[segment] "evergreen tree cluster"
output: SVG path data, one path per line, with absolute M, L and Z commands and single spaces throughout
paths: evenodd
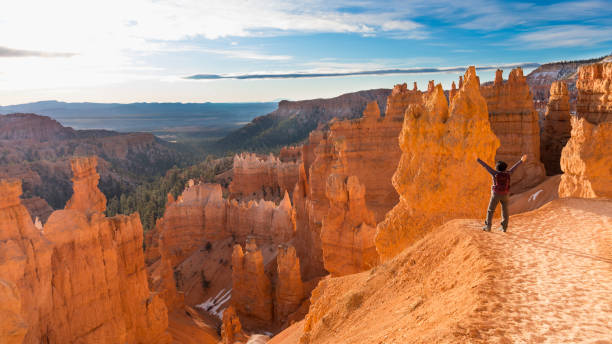
M 132 190 L 113 197 L 108 200 L 106 214 L 108 216 L 113 216 L 119 214 L 129 214 L 138 211 L 144 230 L 147 231 L 153 228 L 157 219 L 163 216 L 167 199 L 167 194 L 171 193 L 175 198 L 182 193 L 188 181 L 192 179 L 196 181 L 209 182 L 213 182 L 216 175 L 232 168 L 232 159 L 228 158 L 214 159 L 209 156 L 206 160 L 198 164 L 185 168 L 179 168 L 175 166 L 168 170 L 165 175 L 151 182 L 146 182 L 138 186 Z

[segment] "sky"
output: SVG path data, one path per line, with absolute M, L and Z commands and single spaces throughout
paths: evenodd
M 45 100 L 107 102 L 238 102 L 292 100 L 331 97 L 347 92 L 376 88 L 389 88 L 398 83 L 417 81 L 420 89 L 426 88 L 428 80 L 440 81 L 445 88 L 462 73 L 456 70 L 471 65 L 490 68 L 597 57 L 612 53 L 612 0 L 561 1 L 433 0 L 370 1 L 280 0 L 53 0 L 0 0 L 0 106 Z M 484 70 L 479 73 L 481 81 L 492 80 L 494 70 Z M 386 74 L 372 74 L 385 69 Z

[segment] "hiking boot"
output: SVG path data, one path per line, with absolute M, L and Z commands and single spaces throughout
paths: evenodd
M 483 231 L 490 232 L 491 230 L 491 228 L 486 225 L 485 224 L 482 228 Z
M 500 231 L 505 233 L 507 229 L 503 227 L 499 227 L 499 231 Z

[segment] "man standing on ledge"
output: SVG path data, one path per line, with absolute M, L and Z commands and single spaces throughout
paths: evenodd
M 500 231 L 505 232 L 507 231 L 509 217 L 508 210 L 509 200 L 510 178 L 514 170 L 522 163 L 526 161 L 527 156 L 523 155 L 520 160 L 513 165 L 508 171 L 507 169 L 507 164 L 502 161 L 497 161 L 494 169 L 476 156 L 476 161 L 480 164 L 492 175 L 493 183 L 491 190 L 491 197 L 489 202 L 485 224 L 482 229 L 490 233 L 492 220 L 497 204 L 501 202 L 502 206 L 502 218 Z

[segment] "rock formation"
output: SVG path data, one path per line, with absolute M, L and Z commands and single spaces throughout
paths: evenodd
M 21 315 L 21 302 L 19 292 L 14 284 L 0 279 L 0 300 L 3 300 L 0 304 L 0 319 L 3 319 L 0 323 L 0 338 L 3 343 L 12 344 L 21 344 L 27 332 L 28 327 Z
M 576 108 L 577 115 L 594 124 L 605 122 L 612 122 L 612 62 L 600 63 L 583 66 L 579 68 L 577 85 L 578 93 Z
M 235 245 L 232 254 L 232 304 L 238 314 L 250 317 L 268 323 L 273 320 L 273 309 L 272 288 L 270 280 L 264 270 L 263 256 L 257 245 L 253 239 L 248 239 L 244 251 L 240 245 Z
M 612 198 L 612 154 L 612 122 L 603 122 L 597 125 L 592 124 L 584 118 L 572 118 L 571 122 L 572 126 L 571 137 L 563 150 L 561 158 L 561 168 L 564 172 L 559 187 L 559 197 L 577 197 L 588 198 L 603 197 Z
M 96 171 L 97 163 L 97 157 L 90 157 L 76 158 L 71 160 L 71 164 L 74 176 L 72 180 L 74 193 L 72 197 L 66 205 L 66 209 L 72 209 L 84 212 L 89 211 L 104 212 L 106 209 L 106 197 L 98 190 L 98 182 L 100 177 Z
M 20 202 L 21 185 L 19 181 L 0 181 L 0 278 L 4 285 L 15 285 L 17 292 L 10 292 L 9 300 L 20 297 L 21 306 L 19 314 L 14 314 L 14 301 L 11 319 L 19 325 L 14 331 L 15 335 L 20 335 L 19 326 L 27 329 L 23 343 L 110 342 L 153 343 L 166 343 L 171 340 L 167 332 L 167 312 L 163 300 L 149 291 L 142 252 L 142 228 L 137 214 L 107 218 L 99 212 L 103 209 L 95 183 L 99 179 L 95 169 L 95 159 L 75 159 L 72 165 L 75 173 L 74 197 L 70 208 L 53 212 L 42 230 L 36 229 L 26 209 Z
M 557 81 L 552 83 L 541 136 L 541 157 L 546 169 L 547 175 L 561 174 L 560 164 L 561 152 L 570 137 L 571 130 L 569 96 L 566 83 L 562 81 Z
M 292 192 L 298 178 L 299 164 L 296 160 L 291 159 L 287 159 L 288 152 L 284 152 L 283 157 L 289 161 L 283 161 L 271 154 L 265 158 L 260 158 L 253 154 L 248 153 L 235 156 L 233 166 L 233 180 L 229 187 L 230 197 L 245 200 L 259 199 L 276 200 L 281 198 L 285 192 Z
M 610 153 L 612 149 L 612 102 L 610 98 L 612 91 L 612 63 L 600 63 L 580 67 L 577 85 L 578 89 L 577 116 L 571 119 L 571 137 L 563 149 L 561 157 L 561 168 L 564 172 L 559 187 L 559 197 L 582 197 L 586 198 L 603 197 L 612 197 L 612 157 Z
M 345 177 L 337 174 L 332 174 L 328 177 L 326 194 L 329 201 L 329 210 L 322 223 L 321 236 L 323 258 L 325 269 L 334 276 L 338 276 L 360 272 L 373 267 L 379 261 L 374 241 L 376 223 L 374 215 L 367 207 L 365 198 L 366 189 L 356 176 Z
M 510 166 L 520 159 L 524 153 L 528 156 L 526 163 L 513 173 L 512 180 L 512 192 L 517 193 L 525 190 L 541 182 L 545 175 L 544 165 L 540 161 L 540 131 L 538 121 L 538 115 L 534 108 L 532 97 L 521 68 L 519 67 L 511 71 L 507 81 L 503 83 L 502 71 L 497 69 L 495 81 L 493 85 L 481 87 L 481 92 L 486 101 L 492 130 L 497 135 L 501 144 L 494 159 L 504 161 Z
M 305 296 L 303 283 L 301 278 L 300 263 L 295 250 L 293 246 L 280 245 L 278 250 L 277 261 L 277 265 L 278 281 L 275 287 L 276 292 L 274 309 L 275 313 L 275 318 L 281 323 L 286 321 L 288 316 L 299 308 Z
M 233 344 L 237 341 L 243 341 L 247 338 L 242 331 L 242 327 L 238 316 L 234 307 L 230 305 L 224 312 L 223 316 L 223 320 L 221 333 L 223 342 L 223 344 Z
M 373 220 L 369 215 L 358 219 L 349 219 L 349 203 L 336 203 L 334 213 L 329 215 L 329 231 L 324 235 L 330 249 L 336 245 L 340 245 L 353 252 L 353 256 L 345 256 L 346 262 L 338 261 L 332 264 L 346 265 L 346 268 L 333 269 L 338 273 L 347 273 L 347 271 L 359 271 L 371 265 L 377 258 L 370 246 L 372 241 L 366 237 L 374 233 L 368 226 L 373 227 L 398 201 L 398 196 L 391 183 L 391 178 L 395 170 L 401 153 L 397 141 L 406 108 L 411 104 L 422 103 L 422 93 L 417 90 L 408 90 L 406 83 L 395 86 L 387 101 L 385 117 L 382 117 L 376 102 L 369 103 L 360 119 L 355 120 L 333 121 L 330 125 L 328 131 L 314 131 L 310 136 L 308 144 L 304 145 L 302 154 L 304 170 L 301 174 L 294 195 L 294 206 L 296 213 L 296 248 L 302 264 L 302 274 L 307 279 L 322 275 L 322 261 L 312 257 L 317 257 L 321 251 L 321 244 L 323 220 L 331 210 L 327 191 L 329 174 L 336 174 L 347 181 L 353 175 L 365 188 L 365 204 L 364 213 L 371 211 L 374 216 Z M 360 227 L 365 218 L 367 226 Z M 354 200 L 351 207 L 360 202 Z M 358 245 L 353 248 L 346 245 Z M 337 258 L 344 257 L 336 253 Z M 346 209 L 346 214 L 339 209 Z
M 459 91 L 453 98 L 449 108 L 440 84 L 427 96 L 424 105 L 416 104 L 410 105 L 406 113 L 399 143 L 402 153 L 398 167 L 393 177 L 393 184 L 400 196 L 400 201 L 386 216 L 385 220 L 377 225 L 376 244 L 377 250 L 383 260 L 391 258 L 431 228 L 453 218 L 462 217 L 478 217 L 482 215 L 488 201 L 487 192 L 490 186 L 490 177 L 474 160 L 475 155 L 488 162 L 492 162 L 494 154 L 499 146 L 499 141 L 490 127 L 486 101 L 480 93 L 479 82 L 473 66 L 465 72 L 465 79 Z

